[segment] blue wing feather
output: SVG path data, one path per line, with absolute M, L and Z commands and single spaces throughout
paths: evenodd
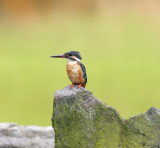
M 86 70 L 85 66 L 81 63 L 80 64 L 83 74 L 83 78 L 85 79 L 85 83 L 87 83 L 87 77 Z

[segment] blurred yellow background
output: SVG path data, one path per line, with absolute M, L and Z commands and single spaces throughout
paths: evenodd
M 14 122 L 26 125 L 51 125 L 51 120 L 53 99 L 53 95 L 56 90 L 63 88 L 71 83 L 68 78 L 66 72 L 66 66 L 67 60 L 63 59 L 53 59 L 48 56 L 62 54 L 69 51 L 74 50 L 80 51 L 82 56 L 82 61 L 86 68 L 88 78 L 87 89 L 91 90 L 96 97 L 109 105 L 114 106 L 123 118 L 127 118 L 147 111 L 152 105 L 160 109 L 160 26 L 160 1 L 150 0 L 135 1 L 125 0 L 121 1 L 115 0 L 67 0 L 69 1 L 61 0 L 0 0 L 0 122 Z

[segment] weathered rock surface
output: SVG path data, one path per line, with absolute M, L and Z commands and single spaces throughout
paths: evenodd
M 0 148 L 53 148 L 54 146 L 55 141 L 54 138 L 54 131 L 51 126 L 47 127 L 31 126 L 18 126 L 17 124 L 11 123 L 0 123 Z
M 114 108 L 105 104 L 99 100 L 94 97 L 91 92 L 86 89 L 82 88 L 77 89 L 77 86 L 74 86 L 72 90 L 69 89 L 69 85 L 67 87 L 61 90 L 56 91 L 54 98 L 54 105 L 53 110 L 52 125 L 55 131 L 55 147 L 58 148 L 64 147 L 65 148 L 127 148 L 160 148 L 160 110 L 153 107 L 148 110 L 145 114 L 141 114 L 130 118 L 126 120 L 122 119 Z

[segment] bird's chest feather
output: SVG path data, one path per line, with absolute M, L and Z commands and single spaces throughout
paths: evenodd
M 81 84 L 79 83 L 84 83 L 83 74 L 81 68 L 81 67 L 77 61 L 69 61 L 67 64 L 67 73 L 70 80 L 74 83 Z

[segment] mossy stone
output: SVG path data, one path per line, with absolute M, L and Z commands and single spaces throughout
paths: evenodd
M 75 86 L 70 90 L 68 85 L 67 87 L 61 90 L 56 91 L 54 98 L 53 112 L 52 121 L 52 125 L 55 131 L 55 147 L 58 148 L 160 148 L 160 111 L 157 109 L 152 107 L 146 114 L 141 114 L 137 116 L 124 120 L 122 119 L 114 108 L 105 104 L 93 96 L 91 92 L 81 87 L 79 89 Z

